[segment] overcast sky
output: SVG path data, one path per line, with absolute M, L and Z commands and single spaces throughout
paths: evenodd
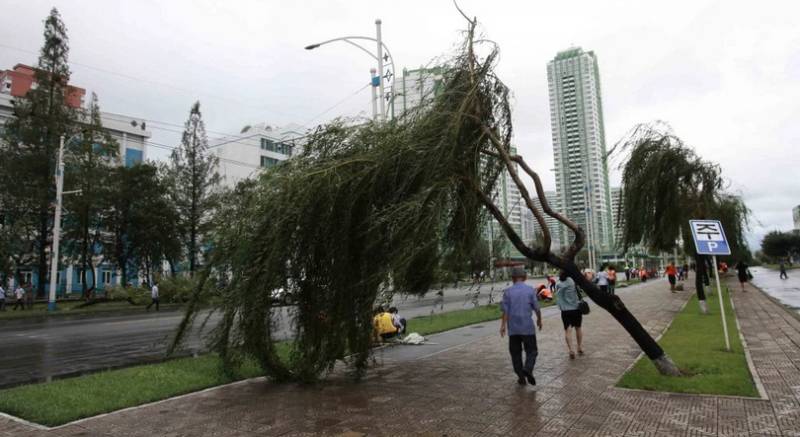
M 749 240 L 754 249 L 767 231 L 792 227 L 791 208 L 800 203 L 799 103 L 800 99 L 800 1 L 571 1 L 543 2 L 464 0 L 458 2 L 468 15 L 476 15 L 486 36 L 499 43 L 502 51 L 497 71 L 514 93 L 515 145 L 542 175 L 547 188 L 554 189 L 552 149 L 545 64 L 559 51 L 574 45 L 595 51 L 599 60 L 607 140 L 609 148 L 637 123 L 663 119 L 704 158 L 719 163 L 734 192 L 741 194 L 754 213 Z M 310 127 L 337 116 L 370 115 L 369 90 L 364 88 L 373 62 L 367 55 L 346 44 L 333 44 L 310 52 L 302 49 L 310 43 L 345 35 L 375 36 L 374 18 L 383 19 L 383 36 L 399 67 L 417 68 L 452 50 L 466 24 L 449 1 L 150 1 L 69 1 L 5 0 L 0 20 L 0 68 L 10 68 L 17 63 L 36 63 L 34 53 L 42 45 L 42 22 L 53 5 L 59 9 L 69 31 L 72 83 L 98 93 L 102 110 L 181 125 L 193 101 L 199 98 L 211 137 L 228 132 L 237 134 L 243 125 L 261 122 L 276 125 L 295 123 Z M 150 122 L 154 142 L 174 145 L 178 139 L 177 128 Z M 156 149 L 148 151 L 151 157 L 164 157 L 167 152 Z M 619 171 L 612 167 L 612 185 L 619 182 Z

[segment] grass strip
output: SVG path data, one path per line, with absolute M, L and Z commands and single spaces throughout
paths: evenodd
M 77 315 L 100 314 L 108 313 L 133 314 L 140 312 L 145 313 L 145 305 L 132 305 L 125 301 L 117 301 L 103 302 L 88 306 L 80 307 L 85 301 L 61 301 L 57 302 L 57 310 L 54 312 L 48 312 L 46 302 L 36 302 L 31 309 L 19 310 L 12 310 L 15 299 L 10 300 L 6 299 L 6 311 L 0 311 L 0 320 L 8 320 L 31 319 Z M 163 303 L 160 306 L 162 311 L 179 309 L 182 304 Z
M 674 377 L 661 375 L 646 357 L 641 358 L 622 378 L 616 386 L 627 388 L 695 394 L 728 395 L 758 397 L 747 363 L 736 325 L 734 312 L 731 306 L 727 286 L 723 290 L 725 297 L 725 309 L 731 347 L 731 352 L 725 351 L 725 343 L 716 290 L 713 295 L 707 296 L 709 315 L 700 314 L 696 295 L 692 297 L 682 311 L 677 314 L 670 327 L 658 343 L 688 376 Z
M 37 423 L 49 426 L 56 426 L 83 418 L 160 400 L 244 379 L 262 375 L 261 369 L 253 362 L 246 360 L 233 376 L 226 376 L 221 370 L 221 360 L 214 353 L 194 358 L 181 358 L 155 364 L 142 365 L 52 381 L 48 383 L 33 384 L 0 390 L 0 411 Z M 452 311 L 410 319 L 408 323 L 409 331 L 427 335 L 481 322 L 500 319 L 499 305 L 489 305 L 470 309 Z M 279 352 L 281 356 L 288 357 L 291 344 L 281 342 Z

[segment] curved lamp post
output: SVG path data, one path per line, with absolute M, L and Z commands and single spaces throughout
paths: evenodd
M 387 46 L 382 42 L 381 29 L 381 20 L 376 18 L 376 38 L 364 36 L 348 36 L 335 38 L 306 46 L 305 50 L 312 50 L 329 43 L 340 41 L 350 44 L 366 53 L 378 62 L 378 77 L 381 79 L 378 81 L 381 119 L 386 121 L 386 95 L 384 85 L 384 80 L 387 79 L 387 74 L 384 74 L 384 68 L 388 65 L 394 67 L 395 65 L 393 58 Z M 356 40 L 364 40 L 376 42 L 376 52 L 374 53 L 356 42 Z M 394 96 L 394 81 L 391 81 L 391 99 L 393 102 Z M 388 72 L 388 80 L 391 80 L 392 73 Z

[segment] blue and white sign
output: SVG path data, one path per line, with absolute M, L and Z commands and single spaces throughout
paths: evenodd
M 723 230 L 721 223 L 717 220 L 690 220 L 690 225 L 693 237 L 698 254 L 703 255 L 731 255 L 730 248 Z

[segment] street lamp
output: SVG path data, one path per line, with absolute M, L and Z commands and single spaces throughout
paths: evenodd
M 381 119 L 386 121 L 386 110 L 385 106 L 387 98 L 384 86 L 384 78 L 391 81 L 391 99 L 394 100 L 394 81 L 391 80 L 392 74 L 391 70 L 384 75 L 384 68 L 387 66 L 395 66 L 393 58 L 388 48 L 382 41 L 381 24 L 381 19 L 376 19 L 376 38 L 361 36 L 348 36 L 335 38 L 306 46 L 305 50 L 312 50 L 329 43 L 340 41 L 350 44 L 366 53 L 378 62 L 378 76 L 380 79 L 377 85 L 379 89 L 380 109 Z M 354 40 L 364 40 L 376 42 L 376 52 L 374 53 L 356 42 Z M 384 63 L 389 60 L 389 64 Z
M 64 136 L 61 136 L 55 177 L 56 181 L 56 205 L 53 230 L 53 244 L 51 256 L 50 288 L 49 292 L 48 309 L 51 312 L 56 310 L 56 295 L 58 266 L 61 225 L 62 199 L 64 194 L 78 194 L 83 190 L 63 191 L 64 168 L 63 156 L 64 150 Z

